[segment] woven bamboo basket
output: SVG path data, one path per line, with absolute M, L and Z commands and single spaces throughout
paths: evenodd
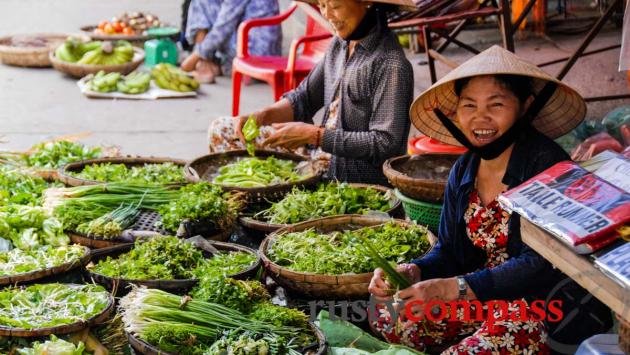
M 90 249 L 86 247 L 83 247 L 84 253 L 82 257 L 75 261 L 62 264 L 57 266 L 30 272 L 13 275 L 4 276 L 0 277 L 0 286 L 17 285 L 42 279 L 49 276 L 58 275 L 62 274 L 89 263 L 91 255 Z
M 141 166 L 147 164 L 173 163 L 182 167 L 182 177 L 183 175 L 183 169 L 187 161 L 172 158 L 152 157 L 129 157 L 113 157 L 93 159 L 70 163 L 60 168 L 58 172 L 59 181 L 69 186 L 79 186 L 101 184 L 106 182 L 78 178 L 70 174 L 82 171 L 87 165 L 101 164 L 105 163 L 116 164 L 123 164 L 128 167 L 137 166 Z
M 448 172 L 459 156 L 448 154 L 425 154 L 413 157 L 408 155 L 392 158 L 386 161 L 383 166 L 383 171 L 390 183 L 405 195 L 414 199 L 426 202 L 435 203 L 439 203 L 443 201 L 443 197 L 448 175 L 444 178 L 434 179 L 429 179 L 417 176 L 423 174 L 424 170 L 429 169 L 429 166 L 438 162 Z
M 46 39 L 49 45 L 42 47 L 20 47 L 12 45 L 13 39 L 21 36 L 8 36 L 0 38 L 0 61 L 4 64 L 23 67 L 49 67 L 52 65 L 49 57 L 49 52 L 54 49 L 63 42 L 69 36 L 66 34 L 37 33 L 23 36 L 28 37 L 33 37 Z M 88 42 L 89 38 L 83 36 L 79 38 Z
M 276 224 L 268 223 L 264 221 L 256 219 L 252 216 L 239 216 L 239 223 L 244 227 L 259 232 L 266 233 L 270 233 L 286 227 L 291 226 L 291 224 Z M 401 207 L 401 202 L 395 195 L 392 189 L 383 186 L 377 185 L 362 184 L 356 183 L 351 183 L 350 186 L 360 188 L 372 188 L 380 192 L 390 194 L 390 209 L 385 212 L 393 218 L 395 214 Z
M 135 70 L 143 63 L 145 55 L 144 50 L 134 47 L 134 56 L 131 62 L 118 65 L 93 65 L 72 63 L 66 62 L 56 58 L 54 52 L 50 52 L 49 57 L 53 67 L 57 70 L 76 78 L 81 78 L 89 74 L 95 74 L 101 70 L 107 73 L 118 72 L 124 75 L 129 73 Z
M 161 350 L 128 332 L 126 333 L 129 343 L 132 348 L 137 354 L 144 355 L 175 355 L 170 353 L 162 351 Z M 313 324 L 309 323 L 310 327 L 317 338 L 317 343 L 313 345 L 314 350 L 301 351 L 301 353 L 309 355 L 323 355 L 327 353 L 327 345 L 325 336 L 322 331 Z
M 297 163 L 306 162 L 300 173 L 305 177 L 298 181 L 272 185 L 266 187 L 254 188 L 235 187 L 235 186 L 220 185 L 225 191 L 237 191 L 245 193 L 248 200 L 253 201 L 272 200 L 276 200 L 281 198 L 295 186 L 309 186 L 314 184 L 319 181 L 323 171 L 319 170 L 314 163 L 301 156 L 295 154 L 261 150 L 255 152 L 256 157 L 266 157 L 273 156 L 280 159 L 291 160 Z M 222 167 L 238 160 L 249 156 L 246 150 L 235 150 L 221 153 L 214 153 L 197 158 L 188 163 L 185 168 L 185 174 L 189 182 L 209 181 L 211 182 L 221 166 Z
M 616 316 L 619 322 L 619 346 L 622 351 L 626 354 L 630 354 L 630 323 L 617 314 Z
M 47 336 L 52 334 L 59 335 L 74 333 L 98 324 L 104 323 L 110 316 L 115 309 L 115 304 L 113 296 L 109 295 L 109 299 L 107 307 L 100 313 L 86 320 L 65 325 L 35 329 L 11 328 L 13 327 L 0 326 L 0 336 L 17 337 L 40 337 Z M 82 285 L 67 284 L 68 287 L 77 287 Z
M 159 289 L 170 292 L 185 292 L 189 290 L 198 283 L 198 279 L 158 280 L 136 280 L 105 276 L 85 269 L 85 277 L 103 286 L 117 297 L 122 296 L 128 292 L 132 284 L 149 288 Z M 125 244 L 95 251 L 92 260 L 94 264 L 109 257 L 115 258 L 133 249 L 133 244 Z M 258 255 L 257 251 L 247 247 L 230 243 L 213 242 L 212 246 L 221 251 L 239 251 Z M 245 280 L 254 277 L 257 273 L 261 265 L 261 261 L 259 257 L 253 265 L 242 271 L 228 276 L 235 279 Z
M 268 236 L 261 244 L 259 250 L 265 269 L 272 278 L 280 285 L 289 290 L 308 297 L 322 299 L 359 299 L 368 297 L 368 286 L 373 274 L 373 272 L 357 274 L 326 275 L 293 271 L 272 262 L 267 255 L 268 250 L 277 238 L 281 238 L 283 234 L 302 231 L 313 228 L 320 232 L 340 231 L 364 227 L 376 226 L 393 220 L 391 219 L 357 215 L 344 215 L 324 218 L 305 222 L 290 226 L 277 231 Z M 436 243 L 436 238 L 431 232 L 427 231 L 427 238 L 432 247 Z M 394 220 L 398 225 L 408 226 L 413 223 L 401 220 Z

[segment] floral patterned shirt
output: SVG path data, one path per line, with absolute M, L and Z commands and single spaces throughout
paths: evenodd
M 487 256 L 487 260 L 485 264 L 485 268 L 493 268 L 505 262 L 509 257 L 507 252 L 508 230 L 508 222 L 510 217 L 510 213 L 502 209 L 496 199 L 484 207 L 481 202 L 476 189 L 471 192 L 468 207 L 464 215 L 464 219 L 466 223 L 466 231 L 468 238 L 472 241 L 473 245 L 485 251 Z

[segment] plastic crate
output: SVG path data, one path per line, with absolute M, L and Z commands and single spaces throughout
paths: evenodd
M 410 219 L 422 225 L 426 225 L 432 232 L 437 234 L 437 232 L 439 225 L 442 208 L 442 204 L 433 204 L 413 199 L 404 195 L 396 188 L 395 193 L 396 197 L 401 201 L 406 214 Z

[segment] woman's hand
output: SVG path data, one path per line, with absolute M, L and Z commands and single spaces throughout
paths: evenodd
M 378 267 L 375 271 L 368 288 L 369 292 L 378 299 L 384 300 L 390 298 L 392 294 L 393 288 L 385 279 L 384 271 Z M 414 264 L 402 264 L 397 266 L 396 270 L 407 278 L 412 283 L 420 281 L 420 270 L 418 266 Z
M 277 131 L 264 141 L 262 145 L 268 145 L 272 147 L 282 147 L 290 149 L 295 149 L 308 144 L 316 145 L 318 141 L 318 137 L 321 133 L 320 130 L 321 128 L 314 125 L 301 122 L 290 122 L 286 123 L 276 123 L 271 126 Z
M 406 289 L 399 291 L 396 296 L 407 306 L 413 302 L 422 303 L 422 304 L 411 305 L 411 313 L 418 317 L 422 318 L 424 315 L 425 308 L 428 303 L 433 300 L 439 300 L 445 302 L 457 300 L 459 296 L 459 291 L 455 277 L 445 279 L 433 279 L 419 282 Z
M 189 56 L 182 62 L 181 67 L 182 70 L 188 72 L 195 70 L 197 64 L 201 58 L 198 54 L 194 53 L 193 53 Z

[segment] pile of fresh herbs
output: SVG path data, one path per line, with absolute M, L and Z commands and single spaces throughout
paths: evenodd
M 186 221 L 195 224 L 208 224 L 222 230 L 229 228 L 235 221 L 240 205 L 237 195 L 226 193 L 218 186 L 205 182 L 183 186 L 179 191 L 179 197 L 169 203 L 162 206 L 158 210 L 161 216 L 161 227 L 170 232 L 176 232 L 182 222 Z
M 84 160 L 97 158 L 101 156 L 101 149 L 97 147 L 89 147 L 79 143 L 61 140 L 63 141 L 48 142 L 37 144 L 30 149 L 28 154 L 24 154 L 24 160 L 27 166 L 31 167 L 49 169 L 56 169 L 66 164 Z
M 408 227 L 391 222 L 375 227 L 367 227 L 355 230 L 322 234 L 312 230 L 289 233 L 277 236 L 267 251 L 267 256 L 275 263 L 294 271 L 333 275 L 372 272 L 378 265 L 368 256 L 362 252 L 362 237 L 368 238 L 374 245 L 378 245 L 384 259 L 391 263 L 400 263 L 408 261 L 425 253 L 430 247 L 425 227 L 415 225 Z
M 292 161 L 279 159 L 271 156 L 264 159 L 253 157 L 244 158 L 234 163 L 221 167 L 218 172 L 220 174 L 214 178 L 213 182 L 222 185 L 248 188 L 259 187 L 264 187 L 272 185 L 296 181 L 302 178 L 295 170 L 296 164 Z
M 92 285 L 76 285 L 70 286 L 63 284 L 51 283 L 53 284 L 37 284 L 22 288 L 7 289 L 0 291 L 0 325 L 13 328 L 34 329 L 52 327 L 85 321 L 103 312 L 109 304 L 109 294 L 102 286 Z
M 18 355 L 81 355 L 86 354 L 85 349 L 85 345 L 82 341 L 77 345 L 59 338 L 54 335 L 51 335 L 50 339 L 43 342 L 36 341 L 29 347 L 17 349 L 16 351 Z
M 170 162 L 155 164 L 145 164 L 141 166 L 133 166 L 129 168 L 124 164 L 120 164 L 104 163 L 88 165 L 79 172 L 72 173 L 72 175 L 78 178 L 103 182 L 124 182 L 138 184 L 165 184 L 182 183 L 186 182 L 182 167 Z
M 371 211 L 380 211 L 385 212 L 390 209 L 390 195 L 369 187 L 353 187 L 346 183 L 331 182 L 320 184 L 315 191 L 295 188 L 280 201 L 272 204 L 271 207 L 256 214 L 254 218 L 264 220 L 272 224 L 293 224 L 308 220 L 329 216 L 348 214 L 365 214 Z
M 30 176 L 11 166 L 5 165 L 0 167 L 0 205 L 15 204 L 35 206 L 40 204 L 43 191 L 50 186 L 47 182 L 40 178 Z
M 14 205 L 0 207 L 0 236 L 11 241 L 14 247 L 26 250 L 40 247 L 44 245 L 59 246 L 64 246 L 69 244 L 69 239 L 64 233 L 61 222 L 55 218 L 48 215 L 45 209 L 41 207 Z
M 232 251 L 228 252 L 223 252 L 213 256 L 205 261 L 204 265 L 196 270 L 197 278 L 210 278 L 223 277 L 236 274 L 245 270 L 252 266 L 257 261 L 258 257 L 256 254 L 238 251 Z
M 54 247 L 46 245 L 36 249 L 26 250 L 22 250 L 16 248 L 4 253 L 0 253 L 0 276 L 4 276 L 15 275 L 55 267 L 64 264 L 77 261 L 84 256 L 85 252 L 84 248 L 78 245 Z

